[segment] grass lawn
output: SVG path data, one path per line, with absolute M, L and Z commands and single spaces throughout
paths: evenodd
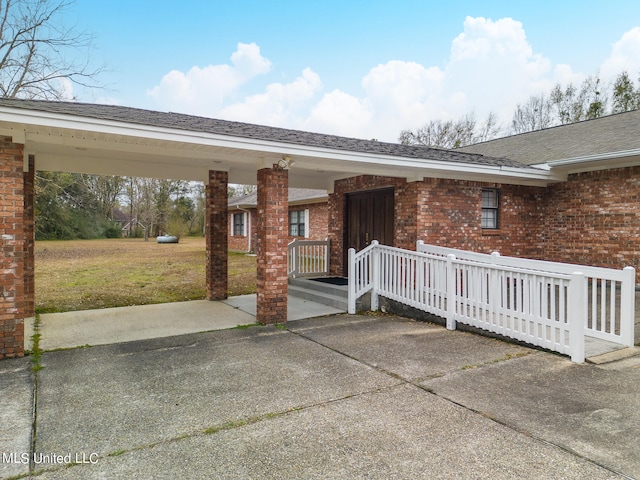
M 35 248 L 36 312 L 56 312 L 203 299 L 205 295 L 205 265 L 206 255 L 204 238 L 180 238 L 179 244 L 159 244 L 153 239 L 145 243 L 143 239 L 117 239 L 62 241 L 36 241 Z M 256 259 L 242 254 L 229 253 L 229 296 L 255 293 L 256 269 Z

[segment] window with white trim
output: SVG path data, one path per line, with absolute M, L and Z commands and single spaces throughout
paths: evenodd
M 307 237 L 307 224 L 306 226 L 307 219 L 306 210 L 295 210 L 289 212 L 289 236 Z
M 233 236 L 246 236 L 245 225 L 245 213 L 233 213 Z
M 483 229 L 498 229 L 499 225 L 498 221 L 499 203 L 499 189 L 482 189 L 482 210 L 481 225 Z

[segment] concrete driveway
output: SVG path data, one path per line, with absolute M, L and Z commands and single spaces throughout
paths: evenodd
M 289 322 L 286 327 L 256 326 L 43 353 L 41 370 L 33 375 L 28 358 L 0 361 L 1 420 L 0 425 L 0 478 L 38 473 L 38 479 L 147 478 L 257 479 L 360 478 L 591 479 L 640 478 L 640 356 L 602 365 L 573 365 L 567 358 L 471 334 L 392 316 L 340 315 Z

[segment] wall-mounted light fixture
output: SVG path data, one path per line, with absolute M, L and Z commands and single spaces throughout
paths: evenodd
M 284 155 L 281 160 L 278 161 L 278 166 L 283 169 L 287 170 L 295 164 L 295 161 L 290 158 L 291 157 Z

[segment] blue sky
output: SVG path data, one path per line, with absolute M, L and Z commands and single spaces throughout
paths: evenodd
M 65 21 L 96 36 L 92 61 L 110 69 L 98 79 L 110 89 L 91 92 L 74 87 L 73 93 L 79 101 L 111 103 L 350 136 L 395 141 L 401 129 L 418 127 L 434 119 L 454 119 L 473 111 L 479 120 L 492 110 L 506 125 L 517 102 L 525 102 L 532 93 L 548 92 L 555 83 L 581 83 L 586 76 L 599 72 L 602 80 L 610 80 L 614 74 L 626 68 L 635 80 L 640 74 L 640 4 L 637 0 L 587 1 L 573 2 L 539 0 L 535 2 L 492 1 L 330 1 L 218 1 L 78 0 L 66 13 Z

